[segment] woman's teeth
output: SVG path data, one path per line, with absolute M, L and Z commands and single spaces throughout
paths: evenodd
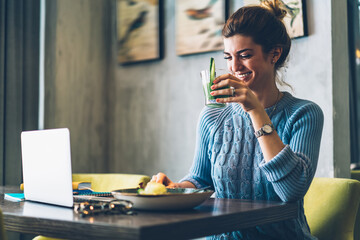
M 243 78 L 251 74 L 251 72 L 247 72 L 249 73 L 239 74 L 236 75 L 240 78 Z

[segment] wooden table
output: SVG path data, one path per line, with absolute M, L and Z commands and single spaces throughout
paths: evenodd
M 138 211 L 136 215 L 97 215 L 92 217 L 82 218 L 74 212 L 71 208 L 67 208 L 27 201 L 18 203 L 8 201 L 3 199 L 3 192 L 13 192 L 18 188 L 0 187 L 0 207 L 3 212 L 5 223 L 5 229 L 11 231 L 43 235 L 69 239 L 100 239 L 104 240 L 109 239 L 188 239 L 222 233 L 293 218 L 297 217 L 297 207 L 296 203 L 289 203 L 258 201 L 223 199 L 209 199 L 199 206 L 191 210 L 166 212 L 154 212 Z

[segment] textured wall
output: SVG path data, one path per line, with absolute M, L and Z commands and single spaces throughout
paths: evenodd
M 46 1 L 46 38 L 45 95 L 45 128 L 69 127 L 71 133 L 73 172 L 102 172 L 107 170 L 107 88 L 109 52 L 109 40 L 107 31 L 108 27 L 108 1 L 94 1 L 82 0 L 76 1 L 68 0 L 52 1 Z
M 331 5 L 330 1 L 314 1 L 307 1 L 307 13 L 309 36 L 295 40 L 293 42 L 287 74 L 288 81 L 294 88 L 296 96 L 314 101 L 322 108 L 325 117 L 321 148 L 317 171 L 317 176 L 328 176 L 330 177 L 334 175 L 333 156 L 333 138 L 332 95 L 332 64 L 331 25 Z
M 221 52 L 215 52 L 181 57 L 176 55 L 175 50 L 175 0 L 165 1 L 164 35 L 165 39 L 165 55 L 163 60 L 129 66 L 118 65 L 115 86 L 111 94 L 114 98 L 110 101 L 114 104 L 114 118 L 113 141 L 110 142 L 111 163 L 115 171 L 138 172 L 151 175 L 161 171 L 168 173 L 173 179 L 177 180 L 186 174 L 191 165 L 193 158 L 195 143 L 197 119 L 204 104 L 203 95 L 200 79 L 200 70 L 208 68 L 210 57 L 214 57 L 218 67 L 224 67 L 224 60 Z
M 349 76 L 347 46 L 347 18 L 345 17 L 347 13 L 347 8 L 346 1 L 306 1 L 307 5 L 309 36 L 305 38 L 294 40 L 290 56 L 289 66 L 287 72 L 287 78 L 289 82 L 295 89 L 295 95 L 305 99 L 309 99 L 319 104 L 323 111 L 325 116 L 323 133 L 318 166 L 317 171 L 317 176 L 338 177 L 350 177 L 350 153 L 349 112 L 349 97 L 348 82 Z

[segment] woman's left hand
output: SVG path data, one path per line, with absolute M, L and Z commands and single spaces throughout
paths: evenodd
M 257 97 L 244 83 L 244 82 L 233 75 L 229 73 L 220 76 L 215 79 L 211 88 L 213 90 L 210 94 L 214 97 L 224 95 L 229 95 L 229 97 L 221 98 L 217 98 L 216 101 L 220 103 L 224 103 L 235 102 L 240 104 L 244 110 L 244 111 L 248 112 L 255 109 L 259 109 L 263 108 L 260 102 Z

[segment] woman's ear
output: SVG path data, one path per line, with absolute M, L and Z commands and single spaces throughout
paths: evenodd
M 281 58 L 282 50 L 283 50 L 282 47 L 274 47 L 270 54 L 271 58 L 272 56 L 271 63 L 274 64 L 279 60 L 280 56 Z

